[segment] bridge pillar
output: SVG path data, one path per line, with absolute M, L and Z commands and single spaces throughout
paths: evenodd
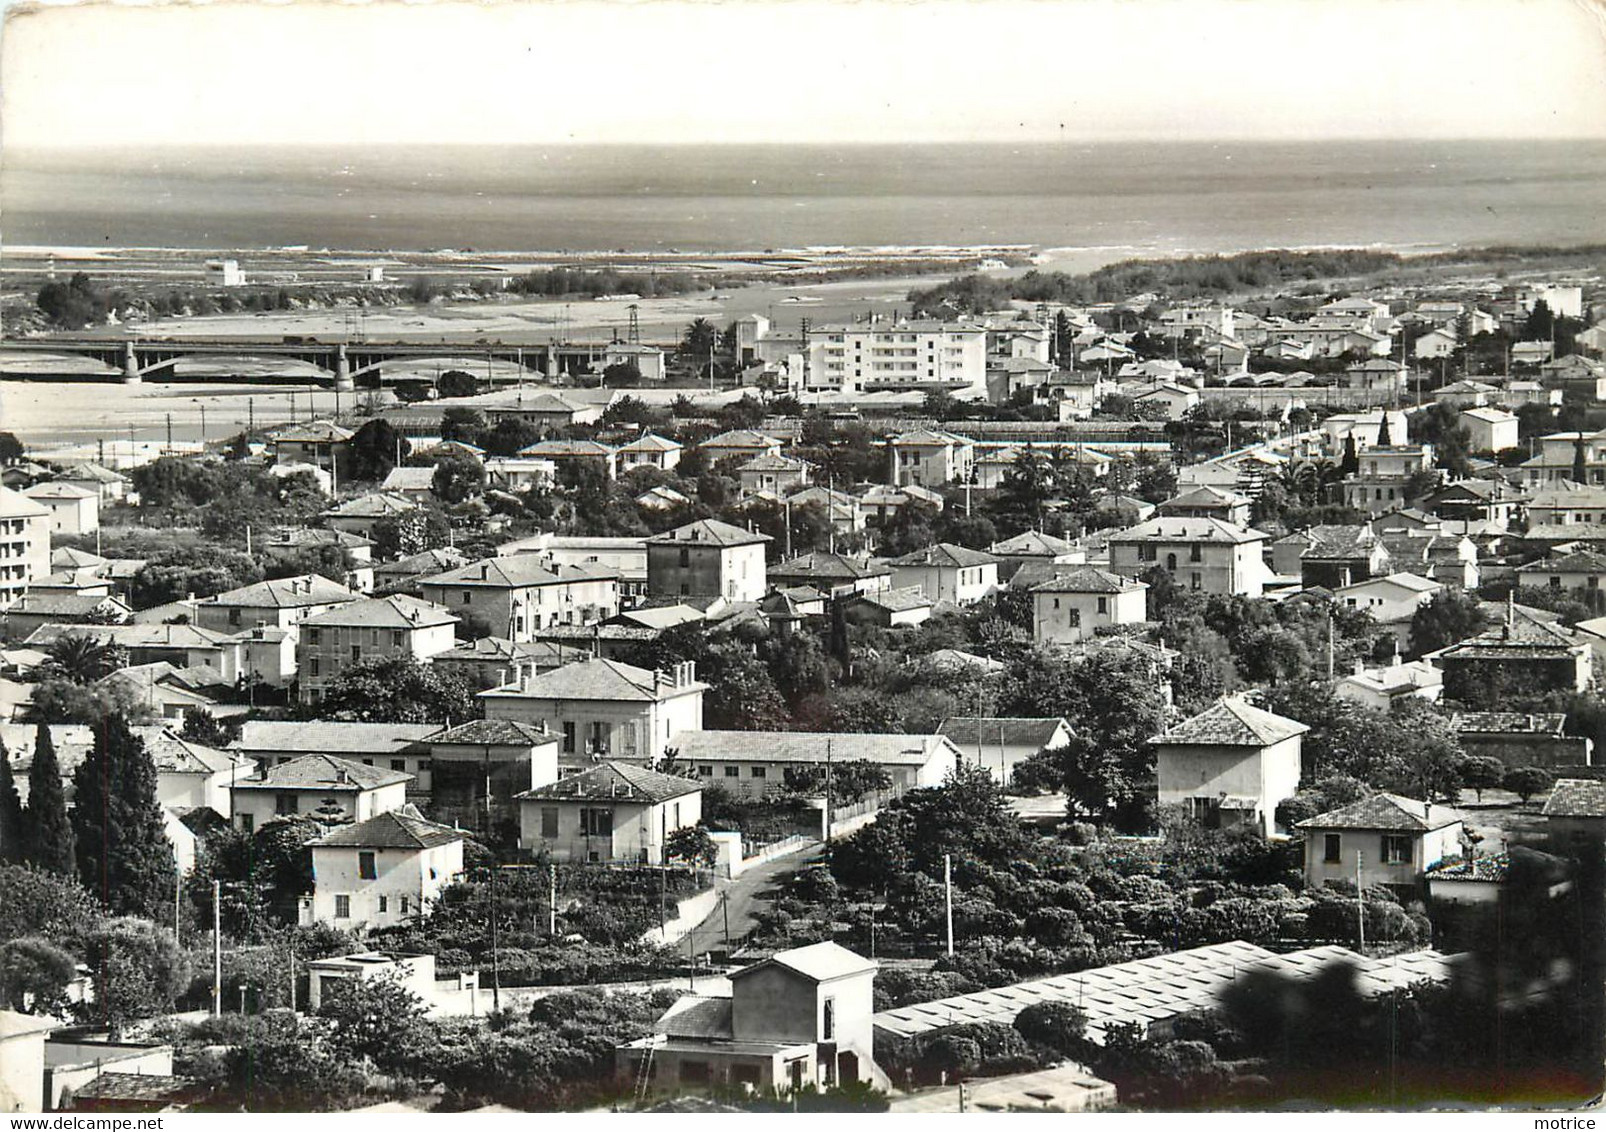
M 350 374 L 350 368 L 345 345 L 340 343 L 336 348 L 334 371 L 335 375 L 334 389 L 338 392 L 350 392 L 354 390 L 354 381 Z
M 123 370 L 122 383 L 130 386 L 142 384 L 142 376 L 140 372 L 133 342 L 125 342 L 123 346 L 122 359 L 122 366 Z
M 546 351 L 544 368 L 546 378 L 550 381 L 555 380 L 559 372 L 558 349 L 555 341 Z

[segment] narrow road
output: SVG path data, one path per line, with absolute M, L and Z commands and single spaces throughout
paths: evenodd
M 735 879 L 720 885 L 725 897 L 702 922 L 693 928 L 688 938 L 693 953 L 726 948 L 728 919 L 728 936 L 733 950 L 757 925 L 755 913 L 768 908 L 775 888 L 782 878 L 820 860 L 823 845 L 812 842 L 797 851 L 751 868 Z

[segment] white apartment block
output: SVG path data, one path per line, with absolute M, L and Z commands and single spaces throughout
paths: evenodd
M 887 389 L 942 388 L 954 393 L 986 394 L 987 331 L 984 325 L 923 320 L 823 326 L 812 329 L 807 338 L 806 392 L 860 393 Z
M 50 512 L 44 505 L 8 488 L 0 487 L 0 609 L 6 608 L 23 595 L 32 579 L 50 574 Z

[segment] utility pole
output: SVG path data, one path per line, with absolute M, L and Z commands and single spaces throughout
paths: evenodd
M 549 866 L 549 911 L 548 924 L 550 937 L 555 938 L 556 934 L 556 865 L 553 861 Z
M 214 977 L 212 989 L 213 1007 L 213 1016 L 221 1016 L 221 950 L 220 913 L 220 881 L 214 880 L 212 885 L 213 891 L 213 939 Z
M 730 948 L 731 940 L 729 926 L 728 899 L 728 890 L 721 893 L 721 904 L 723 920 L 723 931 L 726 950 L 728 956 Z
M 181 875 L 175 875 L 173 915 L 173 927 L 175 944 L 180 943 L 180 907 Z
M 1364 892 L 1362 884 L 1362 852 L 1358 850 L 1356 854 L 1356 873 L 1358 928 L 1358 950 L 1363 956 L 1365 945 L 1364 917 L 1365 911 Z
M 493 985 L 493 1012 L 500 1012 L 500 979 L 498 951 L 498 928 L 497 875 L 500 866 L 494 859 L 491 865 L 490 899 L 491 903 L 491 934 Z
M 945 909 L 946 937 L 946 954 L 951 957 L 954 953 L 954 946 L 952 900 L 951 854 L 945 854 L 944 861 Z

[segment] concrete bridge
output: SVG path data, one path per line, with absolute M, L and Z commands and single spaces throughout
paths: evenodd
M 360 383 L 377 389 L 386 379 L 386 369 L 403 367 L 412 372 L 462 370 L 491 383 L 553 378 L 596 368 L 607 347 L 601 343 L 404 342 L 327 342 L 312 338 L 288 336 L 274 339 L 158 339 L 54 338 L 0 341 L 0 357 L 38 356 L 37 363 L 0 362 L 0 376 L 38 380 L 78 380 L 117 376 L 124 384 L 137 385 L 147 378 L 172 380 L 186 363 L 228 368 L 230 362 L 240 363 L 241 370 L 270 359 L 287 359 L 309 364 L 311 368 L 288 376 L 300 382 L 313 381 L 347 392 Z M 102 364 L 101 373 L 68 370 L 49 372 L 49 358 L 63 356 Z M 209 373 L 206 380 L 272 381 L 274 375 Z

